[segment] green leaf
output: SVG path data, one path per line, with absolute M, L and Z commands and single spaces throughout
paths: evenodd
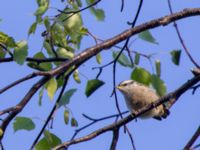
M 45 130 L 44 133 L 44 137 L 36 144 L 35 149 L 36 150 L 50 150 L 54 148 L 56 146 L 62 143 L 62 142 L 55 134 L 48 132 L 50 131 Z
M 99 52 L 96 56 L 96 60 L 98 64 L 101 64 L 102 62 L 102 58 L 100 53 Z
M 65 108 L 64 115 L 64 121 L 66 125 L 69 123 L 69 111 L 66 109 Z
M 42 100 L 44 92 L 44 88 L 45 90 L 44 86 L 40 89 L 39 94 L 39 101 L 38 102 L 39 106 L 42 106 Z
M 102 81 L 97 79 L 92 79 L 94 80 L 89 80 L 87 83 L 86 89 L 85 93 L 87 97 L 88 97 L 99 88 L 103 85 L 106 84 Z
M 150 84 L 151 80 L 151 75 L 148 71 L 143 68 L 138 67 L 134 67 L 136 68 L 132 71 L 131 75 L 131 79 L 132 79 L 140 83 L 144 84 L 148 86 Z
M 72 118 L 71 121 L 71 126 L 73 127 L 77 127 L 78 125 L 78 123 L 76 119 L 74 118 Z
M 53 52 L 52 51 L 51 45 L 49 44 L 50 43 L 45 40 L 43 43 L 44 48 L 45 48 L 48 54 L 48 55 L 53 56 L 54 56 Z
M 49 3 L 47 0 L 46 2 L 39 6 L 38 8 L 34 14 L 36 16 L 42 16 L 48 9 Z
M 105 14 L 103 10 L 101 9 L 92 9 L 92 13 L 95 15 L 96 19 L 100 21 L 104 21 L 105 18 Z
M 180 62 L 181 50 L 174 50 L 170 52 L 172 61 L 175 65 L 179 65 Z
M 14 55 L 13 53 L 14 61 L 15 61 L 20 65 L 22 65 L 23 64 L 25 60 L 27 55 L 28 55 L 28 48 L 27 41 L 23 40 L 24 41 L 17 42 L 17 45 L 14 49 Z
M 39 64 L 35 62 L 29 62 L 27 65 L 32 68 L 42 71 L 48 71 L 52 69 L 52 64 L 49 62 L 48 64 L 47 62 L 43 63 L 39 63 Z M 46 58 L 44 54 L 41 52 L 39 52 L 35 54 L 33 58 L 41 59 L 45 59 Z
M 49 31 L 51 27 L 50 22 L 48 17 L 46 16 L 43 21 L 44 21 L 44 24 L 47 30 L 48 31 Z
M 154 37 L 153 37 L 149 30 L 146 30 L 144 31 L 140 33 L 139 33 L 138 37 L 143 40 L 154 44 L 158 44 L 158 41 L 157 43 Z
M 58 48 L 57 51 L 56 51 L 59 57 L 66 58 L 70 59 L 74 57 L 74 53 L 65 49 L 66 48 Z
M 140 55 L 141 54 L 137 53 L 136 52 L 134 62 L 137 66 L 139 63 L 140 59 Z
M 6 54 L 6 53 L 0 46 L 0 58 L 5 58 Z
M 29 131 L 34 129 L 35 128 L 35 124 L 34 123 L 30 118 L 24 117 L 16 117 L 14 123 L 13 122 L 13 127 L 15 132 L 19 130 L 25 130 Z
M 57 89 L 57 82 L 53 77 L 49 82 L 48 80 L 47 87 L 47 93 L 50 99 L 52 100 L 54 96 Z
M 152 85 L 158 94 L 158 95 L 163 96 L 165 95 L 167 90 L 166 91 L 166 86 L 163 80 L 162 80 L 156 75 L 152 75 L 151 77 L 151 81 Z
M 71 89 L 67 91 L 66 91 L 63 96 L 62 96 L 60 101 L 58 105 L 59 107 L 69 104 L 71 96 L 78 90 L 76 89 Z
M 48 142 L 46 138 L 43 138 L 36 144 L 35 149 L 36 150 L 51 150 L 50 144 Z
M 59 21 L 57 22 L 61 22 L 66 30 L 67 31 L 70 33 L 80 31 L 83 25 L 83 23 L 82 18 L 80 13 L 77 13 L 73 15 L 69 14 L 61 14 L 58 19 Z M 64 10 L 66 12 L 73 11 L 75 10 L 69 9 L 68 8 Z M 69 19 L 66 19 L 67 18 Z
M 4 132 L 1 127 L 0 129 L 0 137 L 2 137 Z
M 13 37 L 11 37 L 6 34 L 2 32 L 0 32 L 0 43 L 8 47 L 12 48 L 16 46 L 15 39 L 14 41 Z
M 118 63 L 125 67 L 131 67 L 132 69 L 133 65 L 132 67 L 131 63 L 127 57 L 124 53 L 121 53 L 121 54 L 118 59 L 118 61 L 117 59 Z M 116 52 L 114 50 L 113 54 L 113 57 L 115 60 L 118 55 L 119 53 L 117 50 Z
M 105 14 L 103 10 L 102 9 L 98 9 L 94 7 L 90 7 L 90 9 L 91 13 L 95 16 L 97 20 L 102 21 L 104 21 L 105 17 Z M 88 6 L 89 5 L 90 5 L 94 3 L 96 1 L 92 0 L 86 0 Z
M 156 73 L 159 78 L 161 74 L 161 64 L 160 60 L 156 60 L 155 63 L 156 69 Z
M 37 25 L 37 22 L 34 22 L 30 27 L 28 31 L 28 35 L 33 34 L 35 33 Z
M 78 83 L 81 83 L 81 81 L 79 77 L 79 73 L 78 70 L 75 70 L 73 74 L 73 76 L 74 80 Z

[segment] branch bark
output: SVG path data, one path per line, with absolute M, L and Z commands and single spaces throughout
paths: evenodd
M 106 132 L 111 131 L 116 128 L 119 128 L 124 125 L 128 123 L 134 119 L 135 119 L 141 115 L 145 113 L 151 109 L 152 109 L 170 100 L 171 99 L 175 98 L 177 99 L 184 93 L 194 85 L 200 80 L 200 75 L 198 75 L 189 80 L 173 92 L 170 93 L 162 97 L 157 101 L 156 102 L 141 109 L 138 113 L 133 116 L 134 115 L 130 115 L 122 119 L 117 122 L 104 127 L 97 130 L 85 136 L 69 141 L 63 143 L 55 147 L 54 150 L 57 150 L 68 147 L 73 144 L 75 144 L 87 141 L 92 139 Z
M 194 8 L 192 9 L 185 9 L 182 11 L 163 17 L 147 22 L 135 27 L 125 31 L 103 42 L 92 47 L 86 49 L 79 54 L 75 56 L 72 60 L 67 61 L 58 67 L 47 72 L 38 72 L 35 74 L 44 76 L 44 77 L 32 86 L 32 87 L 23 98 L 16 107 L 16 109 L 5 118 L 1 125 L 1 129 L 5 132 L 6 129 L 11 120 L 19 113 L 20 113 L 23 109 L 40 87 L 46 83 L 50 78 L 56 75 L 58 75 L 69 69 L 71 67 L 77 64 L 82 64 L 100 52 L 105 49 L 109 49 L 110 48 L 116 44 L 121 42 L 130 37 L 145 30 L 154 28 L 156 27 L 168 25 L 170 23 L 184 18 L 193 16 L 200 15 L 200 8 Z M 85 141 L 95 137 L 103 133 L 113 129 L 113 127 L 119 127 L 129 122 L 135 118 L 140 115 L 140 113 L 135 117 L 129 116 L 119 121 L 115 124 L 110 125 L 96 131 L 96 132 L 92 133 L 84 138 L 82 138 L 76 139 L 70 142 L 65 143 L 61 147 L 66 146 L 64 145 L 69 145 Z M 175 94 L 171 93 L 164 97 L 160 103 L 166 101 L 174 95 Z M 192 79 L 192 83 L 187 83 L 187 85 L 191 84 L 192 86 L 194 81 L 198 83 L 199 77 L 198 75 L 197 79 Z M 179 89 L 177 93 L 177 97 L 179 97 L 182 93 Z M 181 90 L 184 92 L 189 88 L 184 89 L 184 86 Z M 150 109 L 154 107 L 153 105 L 148 108 L 149 109 Z M 2 139 L 3 137 L 2 135 L 0 138 Z

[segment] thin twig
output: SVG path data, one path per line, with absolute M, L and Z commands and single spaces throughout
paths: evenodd
M 176 22 L 174 21 L 173 23 L 177 34 L 181 44 L 187 55 L 192 63 L 198 68 L 200 68 L 200 66 L 194 59 L 190 53 L 183 39 L 180 31 Z M 168 0 L 168 4 L 169 8 L 171 14 L 173 14 L 172 8 L 170 0 Z
M 134 115 L 130 115 L 118 121 L 106 126 L 95 131 L 85 136 L 72 140 L 65 142 L 55 147 L 54 150 L 57 150 L 68 147 L 73 144 L 76 144 L 90 140 L 106 132 L 111 131 L 115 128 L 118 128 L 123 126 L 134 119 L 135 119 L 148 111 L 159 106 L 160 105 L 170 100 L 171 98 L 176 97 L 177 99 L 184 93 L 194 85 L 200 80 L 200 75 L 195 77 L 194 77 L 186 82 L 173 92 L 169 93 L 166 95 L 160 98 L 159 99 L 159 100 L 139 110 L 138 113 L 133 116 Z
M 49 76 L 45 76 L 33 85 L 24 97 L 15 107 L 16 108 L 15 111 L 13 111 L 5 118 L 1 124 L 0 128 L 3 130 L 3 135 L 0 136 L 0 141 L 1 141 L 4 135 L 6 129 L 9 124 L 18 113 L 21 112 L 26 105 L 30 100 L 32 97 L 41 87 L 42 86 L 52 77 Z
M 186 150 L 190 150 L 192 146 L 197 139 L 200 135 L 200 126 L 199 126 L 191 138 L 188 142 L 183 149 Z
M 30 150 L 33 150 L 38 141 L 45 129 L 52 117 L 55 111 L 57 110 L 58 106 L 59 103 L 62 97 L 64 92 L 67 85 L 68 80 L 71 75 L 79 66 L 79 64 L 76 64 L 78 65 L 74 67 L 65 77 L 63 85 L 58 97 L 55 104 L 54 105 L 44 124 L 39 133 L 35 139 L 32 145 L 31 146 Z
M 30 62 L 34 62 L 40 64 L 40 63 L 55 62 L 63 62 L 69 60 L 66 58 L 59 58 L 61 57 L 53 58 L 37 58 L 27 57 L 25 61 Z M 9 62 L 10 62 L 14 61 L 13 57 L 8 57 L 10 58 L 0 58 L 0 63 Z
M 80 132 L 85 129 L 98 122 L 109 119 L 113 118 L 117 118 L 121 115 L 117 114 L 111 115 L 105 117 L 99 118 L 98 119 L 92 118 L 84 114 L 82 114 L 84 117 L 91 121 L 93 121 L 89 123 L 80 128 L 75 130 L 75 132 L 72 137 L 71 140 L 73 140 L 78 134 Z M 126 112 L 122 112 L 122 114 L 125 114 L 129 112 L 130 111 L 124 111 Z

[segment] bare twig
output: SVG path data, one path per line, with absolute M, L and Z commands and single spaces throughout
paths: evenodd
M 69 60 L 66 58 L 58 58 L 60 57 L 54 58 L 37 58 L 27 57 L 26 60 L 28 62 L 35 62 L 39 64 L 41 63 L 54 62 L 63 62 Z M 13 58 L 11 57 L 7 58 L 2 58 L 0 59 L 0 63 L 7 62 L 12 62 L 13 60 Z
M 121 7 L 120 11 L 122 12 L 124 8 L 124 0 L 121 0 Z
M 74 134 L 73 135 L 71 139 L 72 141 L 78 134 L 78 133 L 94 124 L 101 121 L 113 118 L 117 118 L 121 115 L 120 114 L 116 114 L 107 116 L 106 117 L 98 118 L 99 119 L 92 118 L 84 114 L 83 115 L 84 117 L 91 121 L 91 122 L 78 129 L 76 129 Z M 124 111 L 126 112 L 122 112 L 122 114 L 125 114 L 129 112 L 130 111 Z
M 32 150 L 37 143 L 39 139 L 44 131 L 47 125 L 51 119 L 54 113 L 57 109 L 59 105 L 58 105 L 62 97 L 64 92 L 67 85 L 68 80 L 72 73 L 78 68 L 80 64 L 77 64 L 65 77 L 63 85 L 58 97 L 55 104 L 54 105 L 54 106 L 51 111 L 46 120 L 42 128 L 34 141 L 30 149 Z
M 176 22 L 174 20 L 173 24 L 174 26 L 179 39 L 182 46 L 190 60 L 197 68 L 200 68 L 200 66 L 194 59 L 190 53 L 183 39 L 180 31 Z M 170 11 L 171 14 L 173 14 L 172 8 L 170 0 L 168 0 L 168 4 Z
M 10 122 L 18 113 L 22 111 L 22 110 L 30 100 L 32 97 L 42 85 L 43 85 L 51 78 L 48 76 L 46 76 L 44 77 L 34 84 L 24 97 L 15 107 L 15 110 L 10 113 L 3 121 L 0 127 L 3 131 L 3 135 L 0 137 L 0 141 L 1 141 L 4 135 L 6 129 Z
M 183 149 L 186 150 L 191 150 L 191 148 L 194 143 L 200 135 L 200 126 L 199 126 L 191 138 L 188 142 Z
M 67 20 L 74 15 L 85 10 L 90 8 L 98 4 L 101 0 L 99 0 L 95 1 L 95 2 L 91 4 L 86 7 L 83 8 L 79 10 L 71 11 L 66 11 L 68 12 L 57 9 L 57 11 L 61 12 L 59 13 L 70 14 L 69 16 L 62 20 L 63 22 Z
M 0 94 L 1 94 L 11 88 L 23 82 L 33 78 L 37 76 L 37 74 L 35 73 L 31 73 L 33 74 L 30 74 L 12 83 L 1 89 L 0 90 Z

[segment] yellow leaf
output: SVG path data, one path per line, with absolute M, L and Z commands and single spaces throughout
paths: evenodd
M 52 100 L 54 96 L 57 89 L 57 83 L 55 79 L 53 78 L 48 82 L 47 89 L 47 93 L 50 99 Z

